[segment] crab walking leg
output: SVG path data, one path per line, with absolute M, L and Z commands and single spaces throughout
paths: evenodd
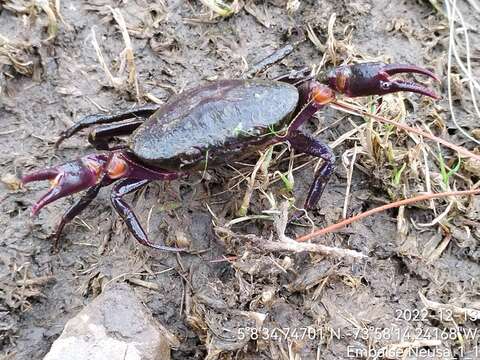
M 150 182 L 152 180 L 146 180 L 126 179 L 115 185 L 111 194 L 111 201 L 114 207 L 117 212 L 125 222 L 130 231 L 141 244 L 158 250 L 165 251 L 180 252 L 188 250 L 184 248 L 177 248 L 159 245 L 150 242 L 146 234 L 136 216 L 130 207 L 122 197 L 141 188 Z
M 66 139 L 72 136 L 81 130 L 95 125 L 112 123 L 134 118 L 139 118 L 144 120 L 150 116 L 161 107 L 161 105 L 155 104 L 151 104 L 135 108 L 114 114 L 99 114 L 89 115 L 83 118 L 72 126 L 61 133 L 55 145 L 57 147 Z
M 327 145 L 319 141 L 297 131 L 293 131 L 288 138 L 288 141 L 295 150 L 312 156 L 318 157 L 324 160 L 324 162 L 320 167 L 315 174 L 314 180 L 310 188 L 303 207 L 307 210 L 311 209 L 316 206 L 321 196 L 330 177 L 334 170 L 335 156 L 331 148 Z
M 111 124 L 100 126 L 95 128 L 89 133 L 88 140 L 93 147 L 98 150 L 110 150 L 108 142 L 112 137 L 117 136 L 123 136 L 132 134 L 145 120 L 140 120 L 136 119 L 124 123 L 116 124 Z
M 95 199 L 98 194 L 101 187 L 105 186 L 102 182 L 89 189 L 89 190 L 80 198 L 63 214 L 60 222 L 57 227 L 55 232 L 53 235 L 54 240 L 53 247 L 54 249 L 58 249 L 61 234 L 66 224 L 72 220 L 80 213 Z

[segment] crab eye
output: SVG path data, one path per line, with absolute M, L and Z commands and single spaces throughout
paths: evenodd
M 380 88 L 383 90 L 389 90 L 390 88 L 390 83 L 381 81 L 380 84 Z

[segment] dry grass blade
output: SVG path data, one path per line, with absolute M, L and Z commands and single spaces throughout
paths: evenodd
M 433 250 L 428 256 L 427 263 L 429 264 L 438 259 L 439 259 L 442 254 L 446 249 L 450 243 L 452 236 L 451 234 L 447 234 L 439 245 L 435 248 Z
M 48 37 L 48 38 L 44 40 L 47 41 L 54 39 L 58 32 L 58 23 L 56 14 L 54 10 L 55 9 L 50 6 L 50 4 L 48 0 L 35 0 L 36 5 L 40 7 L 46 14 L 48 18 L 48 25 L 47 32 L 49 36 Z
M 152 290 L 156 291 L 160 291 L 161 290 L 160 286 L 156 283 L 142 280 L 137 278 L 133 278 L 133 277 L 126 280 L 130 283 Z
M 121 78 L 115 77 L 113 75 L 110 71 L 106 63 L 99 45 L 96 38 L 96 34 L 94 28 L 91 29 L 92 37 L 91 42 L 96 52 L 97 58 L 104 72 L 112 87 L 117 88 L 121 87 L 121 86 L 123 82 Z
M 322 43 L 316 34 L 314 30 L 310 24 L 307 24 L 306 31 L 307 31 L 307 35 L 309 39 L 315 46 L 317 48 L 323 53 L 325 53 L 326 49 L 326 48 Z
M 329 56 L 335 66 L 337 63 L 338 65 L 336 47 L 336 43 L 337 43 L 334 36 L 334 30 L 333 32 L 335 22 L 336 20 L 336 15 L 337 14 L 333 13 L 330 18 L 328 24 L 328 28 L 327 49 Z
M 126 88 L 134 90 L 138 102 L 142 102 L 142 96 L 137 76 L 134 53 L 131 41 L 124 18 L 119 10 L 109 7 L 112 14 L 120 29 L 125 46 L 124 50 L 120 54 L 120 64 L 118 72 L 118 76 L 114 76 L 108 67 L 100 47 L 96 38 L 95 28 L 91 28 L 92 36 L 91 42 L 96 52 L 97 58 L 111 86 L 118 90 L 122 90 Z M 125 70 L 126 67 L 128 72 L 126 80 L 122 75 Z
M 301 2 L 298 0 L 287 0 L 286 8 L 288 13 L 290 13 L 290 14 L 297 11 L 299 9 Z
M 355 143 L 352 154 L 351 159 L 352 160 L 348 160 L 348 153 L 350 152 L 345 152 L 343 158 L 343 162 L 344 166 L 347 170 L 347 184 L 346 188 L 344 204 L 342 213 L 342 217 L 345 219 L 347 216 L 348 206 L 349 202 L 352 179 L 354 167 L 356 161 L 357 153 L 357 144 Z
M 125 48 L 122 52 L 121 56 L 122 60 L 119 72 L 123 72 L 124 68 L 125 58 L 127 63 L 128 73 L 128 85 L 134 87 L 137 99 L 140 103 L 142 97 L 140 91 L 137 76 L 135 63 L 134 58 L 134 53 L 130 38 L 124 18 L 119 9 L 110 8 L 114 18 L 120 28 L 125 45 Z
M 54 8 L 57 18 L 59 18 L 63 25 L 66 26 L 67 29 L 72 30 L 71 26 L 68 24 L 67 24 L 62 15 L 60 11 L 61 6 L 60 3 L 61 3 L 60 0 L 55 0 Z
M 36 18 L 37 8 L 41 9 L 47 16 L 48 20 L 47 31 L 49 37 L 43 41 L 49 41 L 56 37 L 59 28 L 58 23 L 59 18 L 62 22 L 62 23 L 68 26 L 63 19 L 60 13 L 60 0 L 55 0 L 55 2 L 47 0 L 33 0 L 29 1 L 25 0 L 4 0 L 2 6 L 6 9 L 17 14 L 26 15 L 32 19 Z
M 238 12 L 242 7 L 239 0 L 228 1 L 218 0 L 200 0 L 201 2 L 216 14 L 223 17 L 227 17 L 232 15 Z
M 417 223 L 416 225 L 420 227 L 430 227 L 441 222 L 441 220 L 442 220 L 447 217 L 452 207 L 456 202 L 454 200 L 450 200 L 448 204 L 444 211 L 439 215 L 434 218 L 431 222 L 427 223 Z
M 423 165 L 424 170 L 425 182 L 425 189 L 427 193 L 431 193 L 432 191 L 431 181 L 430 170 L 427 155 L 428 157 L 425 147 L 422 147 L 423 162 L 424 166 Z M 433 211 L 436 216 L 437 212 L 435 205 L 435 203 L 432 199 L 430 202 L 430 207 Z
M 473 75 L 471 63 L 470 44 L 468 30 L 462 14 L 456 4 L 456 0 L 446 0 L 445 3 L 447 11 L 447 15 L 449 20 L 449 41 L 447 75 L 447 83 L 449 106 L 452 119 L 453 122 L 460 132 L 468 139 L 480 145 L 480 141 L 476 139 L 458 124 L 456 116 L 453 108 L 452 87 L 452 57 L 455 56 L 456 62 L 462 71 L 468 81 L 469 88 L 473 105 L 479 119 L 480 119 L 480 110 L 477 103 L 475 93 L 475 88 L 480 92 L 480 85 Z M 462 26 L 465 42 L 467 66 L 465 66 L 458 52 L 456 42 L 457 40 L 455 22 L 456 22 L 457 14 Z
M 347 63 L 351 61 L 352 58 L 356 57 L 356 52 L 351 44 L 351 31 L 345 35 L 342 40 L 337 40 L 335 37 L 334 32 L 336 17 L 336 13 L 333 13 L 330 17 L 328 24 L 327 30 L 326 53 L 324 54 L 324 58 L 320 64 L 319 69 L 322 67 L 327 58 L 328 58 L 333 65 L 337 65 L 341 62 L 339 57 L 342 57 L 343 62 Z
M 268 148 L 262 155 L 257 162 L 252 172 L 248 182 L 248 187 L 246 191 L 241 205 L 237 213 L 238 217 L 243 217 L 247 214 L 252 194 L 253 194 L 256 178 L 257 172 L 259 171 L 266 161 L 269 162 L 269 156 L 271 156 L 271 148 Z

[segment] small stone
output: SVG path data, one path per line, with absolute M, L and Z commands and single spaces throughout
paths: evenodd
M 288 270 L 292 267 L 294 263 L 292 259 L 288 256 L 286 256 L 282 259 L 281 266 L 282 268 L 286 270 Z
M 471 130 L 472 135 L 475 139 L 480 140 L 480 129 L 479 128 Z
M 476 159 L 471 158 L 464 160 L 463 166 L 464 170 L 476 176 L 480 176 L 480 161 Z
M 178 346 L 178 340 L 157 322 L 142 304 L 130 287 L 125 284 L 117 284 L 108 288 L 88 305 L 76 316 L 68 321 L 61 335 L 53 344 L 49 352 L 43 360 L 99 360 L 103 359 L 114 360 L 170 360 L 170 346 Z
M 20 179 L 14 175 L 10 173 L 8 173 L 1 177 L 0 181 L 4 183 L 10 190 L 16 190 L 20 189 L 22 185 Z
M 267 306 L 271 305 L 274 299 L 275 291 L 276 290 L 272 288 L 268 288 L 262 292 L 261 295 L 261 299 L 263 304 Z

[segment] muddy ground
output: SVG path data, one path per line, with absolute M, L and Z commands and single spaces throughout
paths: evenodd
M 341 258 L 306 252 L 265 251 L 257 241 L 241 236 L 251 234 L 276 241 L 279 237 L 270 220 L 248 220 L 224 229 L 233 218 L 247 188 L 246 180 L 238 184 L 238 171 L 248 174 L 259 157 L 239 164 L 171 183 L 154 183 L 128 199 L 156 243 L 186 244 L 199 253 L 178 255 L 149 250 L 137 244 L 109 205 L 109 189 L 104 189 L 89 208 L 66 227 L 59 253 L 53 254 L 49 237 L 64 210 L 74 200 L 69 197 L 48 206 L 33 220 L 28 209 L 46 188 L 46 183 L 35 183 L 19 190 L 0 183 L 0 354 L 9 359 L 39 359 L 45 354 L 68 320 L 112 282 L 130 282 L 150 312 L 176 336 L 180 345 L 171 352 L 174 359 L 212 358 L 263 359 L 331 359 L 364 358 L 368 349 L 376 356 L 384 349 L 411 350 L 410 358 L 461 358 L 462 353 L 480 359 L 475 333 L 480 320 L 478 222 L 480 218 L 480 204 L 474 197 L 453 204 L 439 223 L 423 227 L 437 217 L 428 204 L 380 213 L 320 239 L 321 244 L 355 250 L 369 256 L 364 259 Z M 125 109 L 137 103 L 137 94 L 122 71 L 116 88 L 105 75 L 92 44 L 92 28 L 106 63 L 116 77 L 120 65 L 119 56 L 125 44 L 108 5 L 119 8 L 126 21 L 133 47 L 141 102 L 149 98 L 164 102 L 174 93 L 210 79 L 244 77 L 255 63 L 288 44 L 295 46 L 292 53 L 257 76 L 270 78 L 297 67 L 318 65 L 326 51 L 326 65 L 367 57 L 426 66 L 446 78 L 449 22 L 426 1 L 393 2 L 381 0 L 302 1 L 298 9 L 288 12 L 285 1 L 249 2 L 230 18 L 212 18 L 212 13 L 198 1 L 60 1 L 61 20 L 49 40 L 46 13 L 37 8 L 35 16 L 15 10 L 25 1 L 0 1 L 0 34 L 13 42 L 26 44 L 19 58 L 32 62 L 26 70 L 1 56 L 0 141 L 1 175 L 17 175 L 93 152 L 83 134 L 66 141 L 57 151 L 52 147 L 59 133 L 84 115 Z M 375 161 L 360 153 L 353 174 L 348 215 L 424 191 L 423 153 L 409 153 L 415 142 L 401 132 L 393 132 L 390 141 L 409 165 L 395 185 L 391 182 L 393 167 L 380 155 Z M 437 102 L 405 94 L 406 124 L 428 123 L 432 131 L 472 150 L 475 145 L 461 137 L 451 121 L 446 98 Z M 342 153 L 354 147 L 357 133 L 335 148 L 339 163 L 317 210 L 309 214 L 318 228 L 341 220 L 348 175 L 342 163 Z M 300 206 L 312 180 L 314 162 L 294 173 L 295 185 L 292 195 L 277 181 L 263 192 L 254 190 L 248 215 L 260 214 L 271 207 L 265 195 L 271 193 L 279 205 L 285 197 L 293 197 Z M 365 120 L 327 108 L 304 127 L 306 132 L 322 131 L 319 138 L 330 143 Z M 473 131 L 477 125 L 471 104 L 460 82 L 456 82 L 454 103 L 459 123 Z M 477 178 L 462 167 L 450 180 L 450 186 L 466 190 Z M 478 28 L 479 15 L 463 2 L 460 6 L 473 29 Z M 333 50 L 325 49 L 331 15 L 337 14 L 331 33 L 339 43 Z M 427 157 L 435 191 L 440 171 L 430 153 Z M 286 234 L 292 237 L 312 231 L 307 221 L 304 226 L 289 227 Z M 271 170 L 288 171 L 288 150 Z M 441 149 L 448 165 L 454 166 L 456 156 L 445 148 Z M 307 37 L 309 26 L 321 42 L 319 47 Z M 449 201 L 436 201 L 437 216 L 445 210 Z M 473 31 L 472 48 L 478 50 L 478 35 Z M 445 81 L 435 89 L 445 95 Z M 306 157 L 299 157 L 295 166 L 310 160 Z M 275 156 L 287 147 L 275 147 Z M 420 162 L 417 174 L 411 163 Z M 472 63 L 478 64 L 478 51 Z M 3 179 L 12 186 L 12 178 Z M 255 331 L 263 331 L 259 340 Z

